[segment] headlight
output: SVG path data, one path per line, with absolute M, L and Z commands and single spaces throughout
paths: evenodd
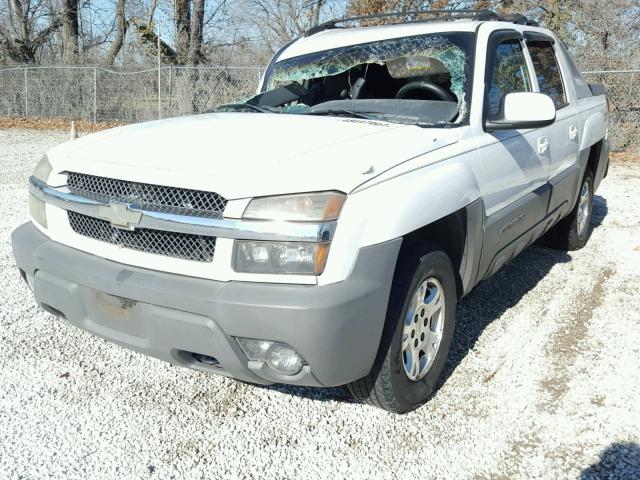
M 53 169 L 48 159 L 47 155 L 44 155 L 38 163 L 35 168 L 33 174 L 36 178 L 45 183 L 47 183 L 49 175 Z
M 236 272 L 247 273 L 320 275 L 324 269 L 329 249 L 329 243 L 282 242 L 248 241 L 236 240 L 234 246 L 233 267 Z
M 318 193 L 300 194 L 258 198 L 251 200 L 244 213 L 243 218 L 254 219 L 290 221 L 321 221 L 337 219 L 345 199 L 345 195 L 337 192 L 322 192 Z
M 324 270 L 331 242 L 316 243 L 304 242 L 248 241 L 238 240 L 234 241 L 233 268 L 236 272 L 246 273 L 320 275 Z M 250 201 L 242 217 L 248 219 L 287 222 L 323 222 L 337 219 L 347 196 L 339 192 L 323 192 L 256 198 Z

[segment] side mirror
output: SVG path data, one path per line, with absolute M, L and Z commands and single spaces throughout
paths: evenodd
M 485 119 L 485 130 L 488 131 L 535 128 L 543 127 L 554 123 L 556 116 L 556 111 L 555 106 L 551 98 L 547 94 L 528 92 L 507 93 L 502 99 L 498 114 L 495 119 Z

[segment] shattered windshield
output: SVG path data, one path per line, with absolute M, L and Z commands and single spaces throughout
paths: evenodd
M 470 96 L 471 74 L 470 61 L 474 40 L 473 32 L 450 32 L 398 38 L 332 49 L 278 61 L 269 68 L 264 82 L 263 93 L 247 102 L 265 106 L 280 113 L 313 114 L 349 114 L 403 123 L 444 124 L 459 124 L 466 121 Z

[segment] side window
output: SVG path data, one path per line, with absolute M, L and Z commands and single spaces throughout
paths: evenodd
M 528 70 L 522 46 L 519 40 L 511 40 L 501 43 L 496 50 L 493 65 L 493 70 L 490 83 L 487 94 L 488 110 L 488 116 L 490 119 L 496 117 L 499 111 L 500 103 L 502 98 L 509 93 L 518 92 L 531 92 L 531 85 Z
M 576 65 L 572 57 L 568 52 L 565 46 L 562 43 L 558 42 L 555 44 L 558 45 L 563 54 L 567 64 L 568 64 L 573 78 L 576 89 L 577 98 L 579 99 L 593 96 L 588 84 L 581 72 Z
M 567 104 L 567 99 L 563 83 L 560 67 L 555 54 L 553 46 L 550 42 L 538 41 L 533 42 L 528 42 L 527 45 L 532 61 L 538 82 L 540 92 L 546 94 L 551 97 L 557 109 L 561 108 Z

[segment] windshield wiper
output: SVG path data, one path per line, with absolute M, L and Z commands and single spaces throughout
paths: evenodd
M 229 104 L 226 104 L 209 111 L 210 112 L 227 112 L 250 111 L 262 113 L 275 113 L 271 111 L 271 110 L 254 105 L 246 103 L 233 103 Z
M 343 109 L 328 109 L 330 110 L 314 111 L 308 112 L 307 115 L 330 116 L 342 116 L 347 117 L 365 119 L 370 120 L 374 120 L 376 119 L 371 117 L 376 115 L 376 112 L 359 112 Z

